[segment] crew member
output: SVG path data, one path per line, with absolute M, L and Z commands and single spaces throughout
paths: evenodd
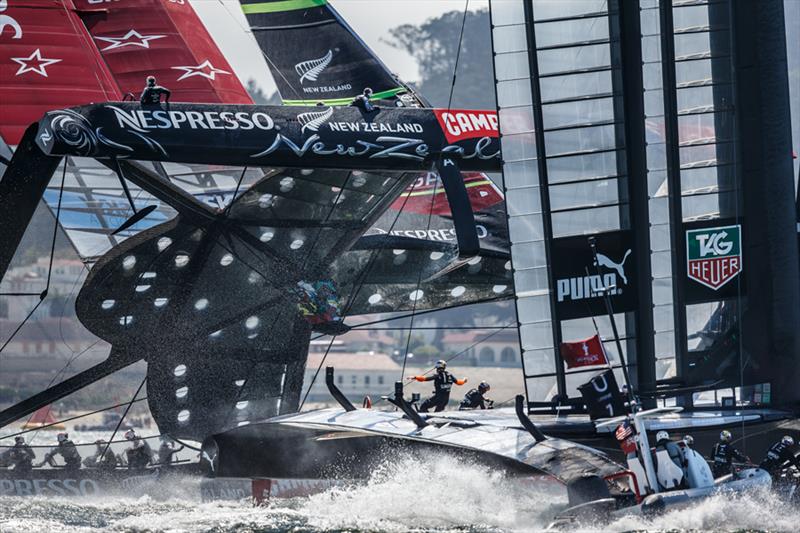
M 482 409 L 493 408 L 493 401 L 488 399 L 483 396 L 490 390 L 490 386 L 486 381 L 482 381 L 477 388 L 472 389 L 467 392 L 459 406 L 459 410 L 475 409 L 479 408 Z
M 125 438 L 132 443 L 132 446 L 126 450 L 127 463 L 129 469 L 141 469 L 152 463 L 153 453 L 148 443 L 137 435 L 133 429 L 129 429 L 125 434 Z
M 446 370 L 447 363 L 443 360 L 438 360 L 435 366 L 435 374 L 431 376 L 414 376 L 413 379 L 420 382 L 434 381 L 434 392 L 432 396 L 424 401 L 420 406 L 419 412 L 427 412 L 433 406 L 435 413 L 444 410 L 448 403 L 452 386 L 454 384 L 461 386 L 467 382 L 467 379 L 459 380 Z
M 366 87 L 361 95 L 356 96 L 350 105 L 358 108 L 367 113 L 372 113 L 375 109 L 370 100 L 373 94 L 372 88 Z
M 103 470 L 113 470 L 117 465 L 117 459 L 114 453 L 108 446 L 105 440 L 101 439 L 95 440 L 96 448 L 95 454 L 86 458 L 83 462 L 85 467 L 96 468 Z
M 711 452 L 712 466 L 712 472 L 715 478 L 732 473 L 733 473 L 733 461 L 746 462 L 750 459 L 740 452 L 731 444 L 732 436 L 731 431 L 724 430 L 720 433 L 719 442 L 714 445 Z
M 171 91 L 162 86 L 156 85 L 156 78 L 153 76 L 147 76 L 147 84 L 142 93 L 140 99 L 141 104 L 146 105 L 157 105 L 161 103 L 161 94 L 165 95 L 165 102 L 169 102 Z
M 686 435 L 683 437 L 683 441 L 687 447 L 692 448 L 693 448 L 694 442 L 694 438 L 690 435 Z
M 162 435 L 160 439 L 161 443 L 158 452 L 159 464 L 163 466 L 171 466 L 174 462 L 173 455 L 185 448 L 181 445 L 178 449 L 174 448 L 174 440 L 167 435 Z
M 671 460 L 679 467 L 683 470 L 684 466 L 683 456 L 678 444 L 670 439 L 668 432 L 662 430 L 657 433 L 656 440 L 656 452 L 660 449 L 666 450 Z
M 759 466 L 761 468 L 769 472 L 774 475 L 778 473 L 783 469 L 790 466 L 794 466 L 800 470 L 800 452 L 794 448 L 795 442 L 791 436 L 785 435 L 782 439 L 771 446 L 767 452 L 766 456 Z
M 15 445 L 6 452 L 8 464 L 13 468 L 15 472 L 25 473 L 30 472 L 33 466 L 33 459 L 35 458 L 35 454 L 29 445 L 27 444 L 22 436 L 17 436 L 15 439 Z
M 61 455 L 65 463 L 65 471 L 70 472 L 74 472 L 80 469 L 81 465 L 81 457 L 74 443 L 68 437 L 67 433 L 62 432 L 57 435 L 58 445 L 50 450 L 45 456 L 43 461 L 36 466 L 42 466 L 46 461 L 52 468 L 57 466 L 54 460 L 54 455 Z

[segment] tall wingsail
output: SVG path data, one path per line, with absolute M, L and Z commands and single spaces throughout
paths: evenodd
M 326 0 L 300 0 L 280 1 L 241 0 L 242 7 L 255 37 L 266 58 L 284 103 L 288 105 L 311 105 L 321 101 L 328 105 L 346 104 L 368 87 L 373 89 L 373 99 L 393 99 L 401 93 L 406 93 L 405 99 L 410 105 L 414 100 L 403 85 L 356 35 Z

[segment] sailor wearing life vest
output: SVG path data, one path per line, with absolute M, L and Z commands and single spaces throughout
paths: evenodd
M 41 466 L 46 462 L 52 467 L 57 466 L 54 461 L 54 455 L 61 455 L 65 463 L 64 471 L 69 472 L 74 472 L 80 469 L 81 465 L 81 457 L 74 443 L 68 437 L 68 433 L 60 433 L 57 435 L 58 445 L 45 455 L 44 460 L 35 466 Z
M 433 407 L 436 413 L 445 409 L 449 401 L 451 389 L 453 384 L 461 386 L 467 382 L 467 378 L 462 380 L 458 379 L 450 373 L 446 371 L 446 361 L 440 359 L 435 366 L 436 373 L 432 376 L 412 376 L 417 381 L 421 382 L 434 381 L 434 393 L 420 405 L 419 412 L 426 412 Z
M 459 406 L 459 410 L 479 409 L 491 409 L 493 406 L 493 400 L 487 399 L 484 395 L 490 390 L 490 386 L 487 381 L 482 381 L 477 388 L 469 390 L 464 397 Z
M 126 450 L 126 456 L 129 469 L 140 469 L 145 467 L 152 463 L 153 453 L 148 443 L 137 435 L 133 429 L 129 429 L 125 434 L 125 439 L 132 442 L 132 446 Z
M 147 84 L 141 95 L 140 100 L 141 104 L 146 105 L 158 105 L 161 101 L 161 94 L 165 95 L 165 102 L 169 102 L 171 91 L 162 86 L 156 85 L 156 78 L 153 76 L 147 76 Z
M 731 443 L 732 436 L 729 430 L 724 430 L 720 433 L 719 442 L 714 445 L 711 452 L 712 466 L 712 471 L 715 478 L 732 473 L 733 473 L 733 463 L 734 459 L 739 462 L 748 462 L 749 458 L 737 450 Z
M 773 476 L 788 466 L 794 466 L 800 470 L 800 451 L 795 449 L 795 441 L 791 436 L 785 435 L 782 439 L 771 446 L 767 452 L 766 456 L 759 466 L 761 468 L 770 472 Z
M 8 465 L 13 467 L 14 471 L 20 473 L 26 473 L 30 471 L 33 466 L 32 462 L 35 457 L 34 453 L 30 446 L 27 444 L 22 436 L 17 436 L 15 439 L 15 445 L 3 453 L 0 457 L 0 461 L 4 465 Z

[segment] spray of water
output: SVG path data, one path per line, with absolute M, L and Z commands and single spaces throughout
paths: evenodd
M 200 531 L 219 533 L 260 533 L 284 531 L 303 532 L 330 531 L 393 532 L 404 531 L 536 532 L 544 530 L 552 519 L 566 504 L 565 492 L 561 486 L 535 484 L 507 476 L 503 472 L 446 455 L 432 455 L 423 459 L 407 456 L 383 463 L 366 483 L 340 487 L 310 497 L 273 501 L 263 507 L 253 507 L 249 501 L 202 503 L 191 479 L 166 482 L 159 497 L 40 498 L 0 497 L 0 532 L 5 533 L 96 533 L 100 531 L 139 533 L 184 533 Z M 633 531 L 668 532 L 697 531 L 744 531 L 795 532 L 800 525 L 800 509 L 790 507 L 768 493 L 740 497 L 720 496 L 699 502 L 688 509 L 672 511 L 656 518 L 626 517 L 607 524 L 582 524 L 578 530 L 592 533 Z

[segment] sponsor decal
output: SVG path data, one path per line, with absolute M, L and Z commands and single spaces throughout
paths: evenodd
M 445 135 L 448 142 L 453 143 L 458 141 L 472 138 L 489 137 L 499 137 L 497 113 L 492 111 L 460 110 L 452 110 L 434 109 L 434 112 Z
M 223 500 L 241 500 L 245 498 L 249 498 L 253 496 L 251 485 L 252 481 L 248 478 L 208 478 L 201 481 L 201 500 L 204 502 Z
M 0 14 L 0 37 L 2 37 L 7 27 L 11 28 L 13 32 L 12 39 L 21 39 L 23 35 L 23 31 L 18 21 L 9 15 L 5 14 Z M 6 11 L 8 7 L 7 0 L 0 0 L 0 13 Z
M 609 369 L 602 373 L 595 376 L 588 382 L 578 387 L 588 409 L 591 420 L 614 417 L 625 413 L 624 401 L 621 394 L 613 371 Z
M 317 81 L 318 76 L 323 73 L 323 72 L 331 62 L 333 57 L 333 52 L 329 49 L 327 53 L 322 58 L 308 60 L 297 63 L 294 67 L 299 77 L 299 80 L 301 84 L 306 80 L 313 81 Z
M 388 136 L 380 136 L 370 141 L 356 140 L 351 147 L 340 143 L 329 145 L 322 141 L 318 134 L 314 134 L 309 137 L 300 145 L 296 144 L 293 140 L 279 133 L 275 138 L 271 145 L 264 150 L 249 156 L 253 158 L 260 158 L 268 155 L 282 148 L 288 148 L 298 157 L 302 157 L 310 151 L 314 155 L 326 156 L 331 155 L 339 156 L 360 157 L 371 159 L 395 158 L 419 161 L 424 161 L 430 154 L 430 147 L 423 139 Z M 445 147 L 440 151 L 454 154 L 464 159 L 476 158 L 483 160 L 493 159 L 499 157 L 499 150 L 488 154 L 484 152 L 492 143 L 492 139 L 484 136 L 476 143 L 470 154 L 462 146 L 452 145 Z
M 334 112 L 333 107 L 329 107 L 327 110 L 318 112 L 310 112 L 302 113 L 297 116 L 298 121 L 301 125 L 301 133 L 304 133 L 307 129 L 316 133 L 324 123 L 331 118 Z
M 133 46 L 145 48 L 150 48 L 150 41 L 160 39 L 166 37 L 165 35 L 143 35 L 131 28 L 123 37 L 108 37 L 94 36 L 94 39 L 104 41 L 109 44 L 99 50 L 104 51 L 113 50 L 119 48 Z
M 248 112 L 183 111 L 151 110 L 141 109 L 128 111 L 112 105 L 106 105 L 105 107 L 114 111 L 119 127 L 145 133 L 149 130 L 165 129 L 240 130 L 249 130 L 258 129 L 268 131 L 274 129 L 274 121 L 268 114 L 261 112 L 252 113 Z
M 371 228 L 369 235 L 382 235 L 389 234 L 395 236 L 401 236 L 420 239 L 425 239 L 435 241 L 455 241 L 457 237 L 455 228 L 439 229 L 394 229 L 390 232 L 380 228 Z M 488 231 L 486 227 L 476 223 L 476 230 L 479 240 L 488 236 Z
M 75 479 L 71 478 L 61 479 L 8 479 L 0 478 L 0 495 L 33 496 L 39 495 L 72 496 L 80 496 L 95 495 L 100 492 L 100 488 L 94 480 L 88 479 Z
M 124 491 L 128 492 L 136 489 L 149 482 L 156 482 L 160 476 L 160 471 L 157 467 L 147 474 L 128 477 L 122 480 L 122 487 Z
M 215 80 L 217 74 L 223 74 L 230 75 L 230 72 L 214 67 L 207 58 L 205 61 L 195 66 L 173 66 L 172 69 L 178 70 L 182 70 L 185 72 L 175 81 L 181 81 L 188 78 L 198 76 L 212 80 Z
M 327 125 L 331 131 L 342 132 L 358 132 L 381 133 L 423 133 L 424 129 L 422 125 L 418 123 L 387 123 L 347 122 L 332 122 Z
M 600 337 L 596 333 L 593 337 L 579 341 L 571 342 L 562 342 L 560 348 L 560 353 L 568 368 L 599 365 L 607 365 L 608 361 Z
M 601 252 L 597 252 L 597 263 L 593 263 L 588 270 L 590 274 L 582 276 L 557 279 L 557 301 L 561 302 L 569 300 L 573 301 L 599 297 L 604 289 L 612 296 L 623 294 L 623 289 L 619 282 L 621 281 L 623 285 L 628 285 L 628 279 L 625 272 L 625 263 L 632 252 L 631 248 L 627 250 L 618 262 Z M 601 274 L 591 274 L 591 272 L 596 272 L 599 265 Z
M 63 61 L 60 59 L 52 59 L 44 58 L 39 48 L 38 48 L 28 57 L 9 58 L 20 65 L 19 69 L 15 72 L 15 77 L 30 72 L 35 73 L 44 77 L 49 77 L 45 67 Z
M 686 235 L 687 257 L 687 274 L 689 278 L 713 290 L 717 290 L 735 278 L 742 270 L 741 225 L 729 225 L 731 226 L 716 227 L 687 230 Z

